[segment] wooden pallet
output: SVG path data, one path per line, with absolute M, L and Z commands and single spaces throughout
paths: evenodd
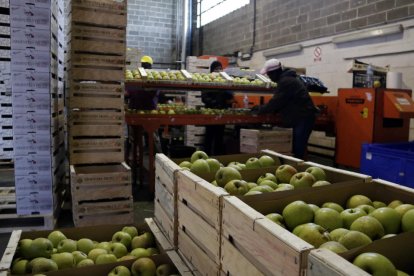
M 18 215 L 17 212 L 15 188 L 13 187 L 0 187 L 0 233 L 7 233 L 11 232 L 17 228 L 27 231 L 38 230 L 46 230 L 53 229 L 55 225 L 56 221 L 53 214 L 45 215 Z

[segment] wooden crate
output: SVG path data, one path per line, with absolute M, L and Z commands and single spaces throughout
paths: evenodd
M 132 196 L 131 179 L 131 174 L 129 166 L 125 162 L 115 165 L 76 166 L 72 165 L 70 167 L 71 186 L 72 196 L 76 201 L 81 201 L 118 198 L 129 198 Z
M 124 29 L 120 29 L 106 28 L 90 26 L 78 25 L 69 25 L 68 36 L 72 39 L 88 39 L 101 40 L 109 42 L 119 41 L 123 42 L 125 39 L 126 32 Z M 77 47 L 71 49 L 75 51 L 79 51 Z M 80 44 L 78 47 L 82 47 Z
M 72 110 L 70 115 L 69 122 L 69 132 L 72 137 L 81 136 L 109 136 L 122 137 L 123 134 L 124 122 L 123 112 L 113 111 L 102 111 L 98 110 L 82 111 L 76 111 Z
M 219 271 L 220 257 L 221 214 L 221 203 L 222 197 L 229 194 L 222 189 L 214 186 L 197 176 L 188 171 L 177 171 L 177 208 L 178 230 L 178 248 L 187 260 L 193 263 L 194 267 L 202 272 L 202 274 L 207 273 L 204 269 L 205 264 L 190 261 L 195 258 L 193 253 L 190 249 L 193 247 L 197 247 L 204 258 L 209 260 Z M 190 239 L 192 246 L 188 245 Z M 180 238 L 180 233 L 184 234 Z
M 111 84 L 89 83 L 82 83 L 72 82 L 68 88 L 69 94 L 69 107 L 72 109 L 78 108 L 79 109 L 121 109 L 124 102 L 123 92 L 123 88 L 121 84 Z
M 177 245 L 177 200 L 176 195 L 177 195 L 176 172 L 182 169 L 177 164 L 163 154 L 156 154 L 155 163 L 155 172 L 156 176 L 155 185 L 154 212 L 155 216 L 155 220 L 158 224 L 160 228 L 165 234 L 172 244 L 175 246 Z
M 292 148 L 292 129 L 283 129 L 282 128 L 275 130 L 267 130 L 245 129 L 240 129 L 240 152 L 254 153 L 259 152 L 264 149 L 269 149 L 277 152 L 286 153 L 290 153 Z
M 70 164 L 76 165 L 79 164 L 87 164 L 110 163 L 120 163 L 124 161 L 124 139 L 120 137 L 114 138 L 95 138 L 91 139 L 87 138 L 77 138 L 69 137 L 69 148 Z
M 119 1 L 103 0 L 99 1 L 95 0 L 72 0 L 70 13 L 72 22 L 82 24 L 103 26 L 110 27 L 116 27 L 121 28 L 126 27 L 127 22 L 126 9 L 126 1 Z

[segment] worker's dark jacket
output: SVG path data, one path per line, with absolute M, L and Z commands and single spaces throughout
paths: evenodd
M 296 72 L 288 69 L 285 69 L 282 73 L 277 84 L 277 87 L 271 100 L 265 105 L 261 106 L 258 112 L 259 114 L 268 113 L 278 113 L 280 114 L 284 125 L 288 127 L 294 127 L 299 122 L 308 117 L 314 116 L 319 111 L 314 105 L 310 96 L 305 86 L 297 77 Z

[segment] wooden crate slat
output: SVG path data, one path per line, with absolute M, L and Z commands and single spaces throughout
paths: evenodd
M 169 193 L 169 191 L 167 190 L 165 185 L 158 180 L 156 180 L 155 183 L 155 195 L 156 199 L 167 214 L 171 219 L 173 219 L 175 215 L 175 210 L 174 212 L 175 206 L 175 202 L 174 195 Z
M 109 125 L 94 125 L 90 124 L 92 125 L 80 125 L 70 126 L 70 135 L 77 136 L 119 136 L 123 135 L 123 133 L 124 129 L 122 125 L 117 126 Z
M 121 84 L 114 84 L 92 83 L 85 83 L 71 82 L 69 85 L 70 97 L 74 95 L 95 95 L 99 94 L 106 95 L 122 95 L 124 90 Z
M 173 250 L 174 250 L 174 246 L 173 245 L 167 238 L 154 220 L 153 218 L 146 218 L 145 221 L 148 225 L 154 235 L 155 238 L 161 247 L 164 251 Z
M 118 1 L 110 0 L 72 0 L 71 2 L 71 6 L 74 7 L 89 8 L 99 10 L 104 10 L 116 12 L 123 11 L 125 11 L 127 7 L 126 0 L 116 0 Z
M 95 25 L 111 27 L 116 27 L 125 28 L 127 23 L 127 17 L 125 13 L 116 13 L 103 10 L 91 9 L 80 9 L 72 7 L 71 17 L 71 21 L 78 23 Z
M 84 111 L 74 112 L 76 111 L 71 112 L 70 118 L 69 118 L 72 123 L 97 123 L 104 122 L 108 125 L 109 124 L 123 124 L 123 120 L 124 120 L 122 112 L 112 111 L 106 111 L 108 112 L 96 110 L 98 111 Z
M 181 276 L 192 276 L 193 274 L 191 270 L 185 263 L 178 254 L 177 252 L 171 250 L 166 252 L 169 257 L 174 264 L 178 271 Z
M 124 213 L 102 214 L 98 216 L 99 215 L 88 215 L 81 217 L 75 217 L 74 219 L 74 223 L 76 227 L 91 226 L 108 224 L 108 222 L 110 222 L 114 224 L 132 224 L 133 222 L 133 212 L 129 212 L 131 213 Z
M 170 217 L 168 215 L 157 200 L 155 200 L 154 203 L 154 219 L 159 226 L 159 227 L 164 233 L 168 238 L 171 243 L 172 243 L 175 247 L 177 243 L 176 230 L 177 232 L 177 227 L 175 224 L 177 223 L 175 219 L 174 220 Z
M 81 167 L 71 165 L 70 168 L 71 181 L 72 185 L 95 185 L 98 183 L 102 185 L 113 185 L 116 183 L 129 183 L 131 180 L 131 175 L 129 166 L 127 166 L 125 162 L 120 163 L 122 164 L 116 165 L 93 166 Z
M 117 29 L 97 27 L 78 25 L 72 25 L 70 26 L 69 35 L 73 38 L 82 38 L 95 39 L 99 39 L 107 41 L 115 40 L 118 41 L 125 41 L 126 31 L 122 29 Z
M 123 151 L 116 151 L 118 152 L 110 151 L 104 151 L 100 152 L 96 151 L 97 152 L 81 153 L 77 153 L 71 152 L 70 155 L 70 163 L 75 165 L 80 164 L 93 164 L 114 163 L 118 163 L 123 161 L 125 157 Z
M 91 66 L 99 68 L 102 67 L 106 67 L 119 68 L 123 70 L 125 66 L 125 58 L 122 56 L 99 55 L 87 54 L 73 54 L 70 59 L 70 63 L 72 67 L 81 66 Z
M 113 54 L 124 55 L 125 53 L 126 43 L 122 41 L 112 41 L 106 42 L 108 41 L 90 40 L 85 40 L 73 38 L 71 41 L 71 53 L 82 52 L 96 53 L 107 54 Z
M 118 198 L 128 198 L 132 195 L 132 190 L 131 183 L 120 183 L 115 186 L 102 185 L 98 185 L 76 186 L 73 185 L 71 188 L 72 196 L 76 201 L 93 200 L 107 199 Z
M 69 107 L 73 109 L 87 109 L 87 108 L 91 109 L 95 108 L 96 109 L 100 108 L 105 109 L 119 109 L 122 105 L 124 101 L 122 95 L 112 96 L 113 95 L 107 96 L 102 93 L 97 93 L 95 97 L 90 97 L 82 95 L 71 96 L 69 99 Z
M 71 68 L 70 71 L 71 79 L 74 80 L 83 80 L 106 81 L 116 81 L 120 82 L 124 80 L 124 70 L 122 69 L 99 69 L 95 68 L 93 69 L 87 68 Z

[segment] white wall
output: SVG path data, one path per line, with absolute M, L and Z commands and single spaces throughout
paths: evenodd
M 414 20 L 407 20 L 388 26 L 401 24 L 404 28 L 403 34 L 398 34 L 346 43 L 336 45 L 332 43 L 332 37 L 326 37 L 309 41 L 301 42 L 303 51 L 287 54 L 278 55 L 274 57 L 279 59 L 287 66 L 307 69 L 307 75 L 317 77 L 322 80 L 329 90 L 331 95 L 337 95 L 338 88 L 345 88 L 352 87 L 352 73 L 346 73 L 350 68 L 354 58 L 364 62 L 379 66 L 384 66 L 389 65 L 392 71 L 403 72 L 403 88 L 414 90 Z M 260 69 L 266 59 L 263 55 L 263 51 L 255 53 L 250 61 L 242 62 L 238 64 L 248 66 L 252 68 Z M 314 61 L 314 51 L 316 47 L 320 47 L 322 51 L 321 57 L 321 61 Z M 414 118 L 411 122 L 410 140 L 414 140 Z

